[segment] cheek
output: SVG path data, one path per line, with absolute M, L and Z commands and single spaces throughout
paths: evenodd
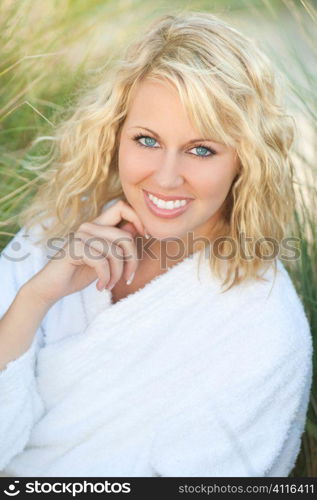
M 224 165 L 214 163 L 206 166 L 200 169 L 199 173 L 197 173 L 197 169 L 195 175 L 192 175 L 188 180 L 198 197 L 203 201 L 213 206 L 223 202 L 226 197 L 231 186 L 232 180 L 231 170 Z
M 137 150 L 140 149 L 133 144 L 130 145 L 126 143 L 120 145 L 118 156 L 118 165 L 120 178 L 122 183 L 132 184 L 136 184 L 146 177 L 150 174 L 150 167 L 149 163 L 146 159 L 146 155 L 142 154 L 142 151 Z

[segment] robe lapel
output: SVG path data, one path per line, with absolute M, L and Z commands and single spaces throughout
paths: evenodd
M 90 324 L 82 331 L 46 345 L 40 350 L 38 357 L 38 368 L 41 373 L 41 383 L 48 405 L 68 392 L 78 382 L 87 377 L 91 378 L 107 366 L 114 368 L 114 359 L 121 359 L 121 369 L 125 371 L 134 359 L 153 351 L 153 345 L 160 346 L 174 332 L 184 331 L 184 337 L 188 328 L 188 337 L 192 328 L 192 324 L 186 324 L 186 313 L 194 308 L 201 315 L 199 307 L 207 293 L 218 290 L 219 284 L 210 277 L 208 260 L 203 253 L 201 257 L 201 267 L 198 268 L 200 252 L 196 252 L 181 262 L 174 265 L 165 273 L 156 277 L 142 288 L 111 305 L 111 291 L 99 292 L 93 283 L 83 291 L 84 302 L 91 320 Z M 49 383 L 53 376 L 54 384 Z

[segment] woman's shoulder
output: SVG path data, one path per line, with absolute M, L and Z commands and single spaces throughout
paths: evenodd
M 16 280 L 16 285 L 22 286 L 32 275 L 40 269 L 48 258 L 45 246 L 43 245 L 36 245 L 37 238 L 43 230 L 42 225 L 38 224 L 27 230 L 24 226 L 20 228 L 10 241 L 6 245 L 1 252 L 0 256 L 1 268 L 1 273 L 11 277 Z
M 311 335 L 309 322 L 302 299 L 299 294 L 296 288 L 292 278 L 285 266 L 280 259 L 277 259 L 277 264 L 276 275 L 271 268 L 267 275 L 268 283 L 266 287 L 269 293 L 264 296 L 263 307 L 267 306 L 267 314 L 272 318 L 272 324 L 276 328 L 284 326 L 284 330 L 287 335 L 287 342 L 306 342 L 311 343 Z
M 46 252 L 44 247 L 35 245 L 34 243 L 41 230 L 40 226 L 36 226 L 27 231 L 25 227 L 20 228 L 13 237 L 2 250 L 0 256 L 1 295 L 0 308 L 0 317 L 4 314 L 13 301 L 19 289 L 41 269 L 47 260 Z
M 275 275 L 274 267 L 269 267 L 263 275 L 265 282 L 253 280 L 237 286 L 220 295 L 216 294 L 207 301 L 206 326 L 210 325 L 210 335 L 204 347 L 205 355 L 210 358 L 214 355 L 214 362 L 209 365 L 208 384 L 215 375 L 215 371 L 219 365 L 218 375 L 221 381 L 224 373 L 228 382 L 227 393 L 237 394 L 247 388 L 251 391 L 255 391 L 264 386 L 286 387 L 291 373 L 294 391 L 305 392 L 311 382 L 310 375 L 312 367 L 313 342 L 310 324 L 301 299 L 285 266 L 279 259 Z
M 288 359 L 292 358 L 297 360 L 298 374 L 307 370 L 311 363 L 313 348 L 313 344 L 310 323 L 301 298 L 290 275 L 282 261 L 278 259 L 277 264 L 276 275 L 271 268 L 267 274 L 268 281 L 265 286 L 266 292 L 259 304 L 258 315 L 254 317 L 254 322 L 263 333 L 262 348 L 274 359 Z
M 289 273 L 281 260 L 277 259 L 276 264 L 276 273 L 273 265 L 268 267 L 262 276 L 266 281 L 251 279 L 236 285 L 226 292 L 219 294 L 212 294 L 206 298 L 206 314 L 210 323 L 215 324 L 218 318 L 222 325 L 222 332 L 228 332 L 228 337 L 233 343 L 237 342 L 244 345 L 245 352 L 252 356 L 257 352 L 258 358 L 264 355 L 280 357 L 286 354 L 300 356 L 307 360 L 311 357 L 312 349 L 312 336 L 309 321 L 301 298 L 297 291 Z
M 264 279 L 255 280 L 255 279 L 244 281 L 236 287 L 233 294 L 242 301 L 249 304 L 250 309 L 259 307 L 273 319 L 278 319 L 278 316 L 282 320 L 294 323 L 298 325 L 307 325 L 308 320 L 305 311 L 303 303 L 297 291 L 292 278 L 282 261 L 276 258 L 276 269 L 273 264 L 266 269 L 260 276 Z

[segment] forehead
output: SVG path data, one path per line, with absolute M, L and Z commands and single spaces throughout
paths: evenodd
M 195 83 L 189 82 L 185 83 L 185 79 L 172 81 L 159 75 L 150 75 L 135 84 L 130 93 L 127 105 L 127 114 L 123 125 L 125 129 L 134 125 L 146 127 L 156 131 L 160 135 L 169 134 L 176 140 L 184 140 L 185 136 L 189 141 L 194 137 L 204 138 L 231 147 L 236 147 L 236 144 L 228 129 L 228 121 L 221 118 L 222 112 L 219 106 L 215 107 L 215 102 L 210 96 L 211 89 L 207 90 L 202 82 Z
M 183 133 L 189 133 L 198 132 L 197 127 L 191 122 L 185 106 L 180 98 L 177 88 L 171 82 L 164 80 L 157 80 L 145 79 L 137 84 L 131 96 L 126 119 L 126 126 L 134 124 L 151 128 L 159 126 L 163 132 L 162 128 L 175 128 L 175 125 L 182 129 Z
M 157 111 L 162 106 L 178 110 L 182 107 L 180 97 L 177 89 L 172 83 L 166 80 L 157 80 L 146 78 L 137 84 L 133 90 L 130 99 L 129 111 L 131 114 L 135 112 L 148 112 L 148 106 L 150 106 L 152 111 Z

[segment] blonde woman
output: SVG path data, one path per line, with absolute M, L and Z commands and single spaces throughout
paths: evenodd
M 1 401 L 0 468 L 8 476 L 287 476 L 295 465 L 304 428 L 312 377 L 312 339 L 304 308 L 280 259 L 293 208 L 292 166 L 289 155 L 293 137 L 292 127 L 279 101 L 278 86 L 267 58 L 252 41 L 220 19 L 204 11 L 161 16 L 131 45 L 113 70 L 109 71 L 98 85 L 81 97 L 73 114 L 59 128 L 54 139 L 55 154 L 35 199 L 21 216 L 22 227 L 1 255 L 0 388 Z

